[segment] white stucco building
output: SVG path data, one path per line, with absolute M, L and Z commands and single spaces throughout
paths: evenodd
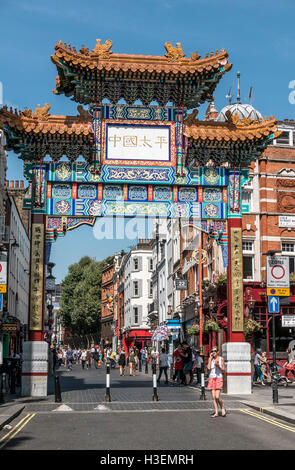
M 136 248 L 131 250 L 128 255 L 124 258 L 123 266 L 124 300 L 124 319 L 123 330 L 130 329 L 140 329 L 145 328 L 149 329 L 148 324 L 148 305 L 153 297 L 151 283 L 151 279 L 153 270 L 152 261 L 152 250 L 149 239 L 140 239 Z

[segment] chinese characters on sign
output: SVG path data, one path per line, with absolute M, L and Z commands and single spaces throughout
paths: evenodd
M 238 332 L 243 331 L 243 283 L 242 260 L 242 235 L 241 228 L 231 228 L 231 273 L 232 291 L 231 295 L 232 303 L 232 331 Z
M 106 144 L 106 159 L 110 160 L 114 159 L 119 160 L 123 160 L 170 161 L 170 126 L 134 125 L 135 126 L 125 125 L 107 124 Z
M 30 299 L 30 330 L 42 330 L 43 302 L 43 290 L 44 250 L 44 224 L 32 224 L 31 259 L 31 276 Z

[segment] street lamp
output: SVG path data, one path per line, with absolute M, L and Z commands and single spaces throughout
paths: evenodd
M 251 297 L 248 301 L 248 306 L 250 315 L 252 315 L 254 310 L 255 304 L 256 303 L 255 298 L 254 300 L 251 293 Z

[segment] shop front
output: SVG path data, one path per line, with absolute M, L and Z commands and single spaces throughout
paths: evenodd
M 149 347 L 152 346 L 152 335 L 149 330 L 150 329 L 131 329 L 124 332 L 123 333 L 122 338 L 123 348 L 128 352 L 131 347 L 135 347 L 140 350 L 145 347 Z

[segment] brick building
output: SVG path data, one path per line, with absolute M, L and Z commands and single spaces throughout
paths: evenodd
M 115 270 L 114 257 L 102 270 L 101 297 L 101 338 L 105 345 L 106 344 L 112 345 L 112 338 L 114 334 L 113 326 L 114 312 L 114 290 L 115 292 L 114 279 Z

